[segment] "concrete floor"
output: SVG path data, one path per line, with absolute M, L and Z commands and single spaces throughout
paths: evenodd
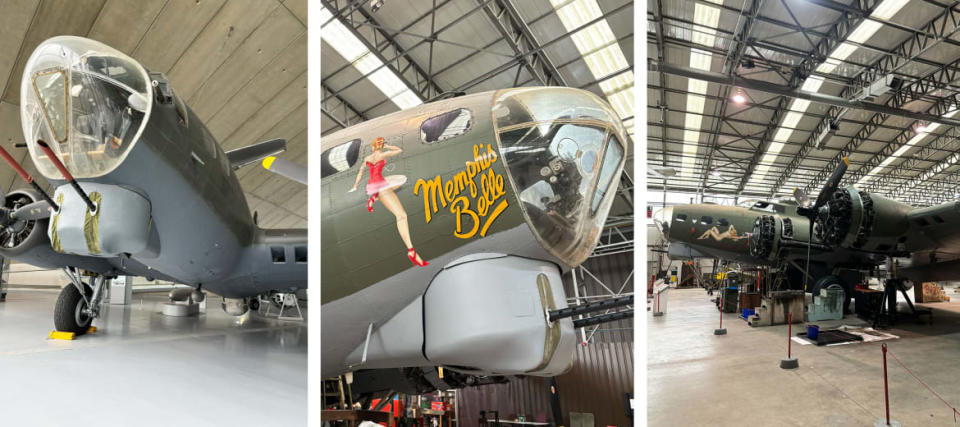
M 871 425 L 884 416 L 881 343 L 869 343 L 824 347 L 793 344 L 793 353 L 799 360 L 799 370 L 780 370 L 778 361 L 786 355 L 786 326 L 751 328 L 735 314 L 724 314 L 725 336 L 713 336 L 720 315 L 703 289 L 670 290 L 664 317 L 652 317 L 648 311 L 648 423 L 652 426 L 699 425 L 730 426 L 755 425 L 805 425 L 860 426 Z M 960 302 L 920 304 L 934 310 L 933 325 L 920 325 L 906 321 L 887 331 L 901 338 L 883 341 L 913 372 L 954 406 L 960 405 L 960 366 L 957 362 L 960 351 Z M 892 419 L 907 425 L 955 425 L 952 411 L 915 380 L 888 355 Z M 851 315 L 842 322 L 816 322 L 822 328 L 841 324 L 864 325 L 862 321 Z M 960 295 L 949 289 L 947 294 L 959 302 Z M 794 333 L 798 332 L 800 324 L 794 324 Z
M 6 425 L 211 426 L 272 425 L 292 426 L 305 425 L 307 414 L 307 327 L 305 321 L 280 321 L 250 314 L 235 319 L 220 310 L 220 297 L 209 297 L 207 311 L 196 318 L 171 318 L 160 314 L 160 304 L 166 301 L 163 294 L 135 294 L 133 304 L 126 306 L 105 306 L 104 316 L 93 323 L 100 331 L 73 341 L 47 340 L 47 333 L 53 329 L 52 312 L 58 292 L 11 290 L 6 301 L 0 304 L 0 424 Z

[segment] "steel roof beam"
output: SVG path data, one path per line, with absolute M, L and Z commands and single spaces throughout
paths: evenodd
M 860 71 L 853 79 L 853 86 L 845 87 L 841 93 L 841 98 L 850 98 L 853 94 L 882 77 L 897 71 L 949 36 L 954 34 L 960 26 L 960 12 L 951 5 L 922 27 L 924 34 L 933 33 L 931 37 L 911 36 L 889 52 L 897 54 L 884 55 L 866 69 Z M 828 124 L 827 120 L 822 120 L 791 163 L 795 165 L 800 163 L 816 145 L 818 136 Z M 845 148 L 857 147 L 866 136 L 870 135 L 885 118 L 875 114 L 857 134 L 859 139 L 850 141 Z M 822 174 L 824 178 L 831 172 L 845 155 L 841 150 L 833 163 L 825 167 Z M 828 110 L 827 117 L 837 117 L 840 111 L 840 107 L 833 107 Z M 790 175 L 791 169 L 787 168 L 777 181 L 784 183 Z M 892 97 L 898 104 L 893 104 L 900 107 L 907 99 Z M 943 64 L 940 68 L 944 69 L 946 74 L 950 64 Z M 806 188 L 818 185 L 814 183 Z
M 809 58 L 805 58 L 792 72 L 788 87 L 794 90 L 799 87 L 822 62 L 812 58 L 825 58 L 839 46 L 862 21 L 864 17 L 854 15 L 848 11 L 841 11 L 841 16 L 827 33 L 832 37 L 822 38 L 816 45 Z M 762 157 L 766 154 L 782 115 L 784 115 L 790 101 L 784 96 L 779 104 L 777 110 L 771 120 L 771 125 L 747 169 L 743 175 L 737 191 L 743 191 L 752 176 Z M 880 0 L 857 0 L 862 9 L 859 13 L 872 11 L 880 2 Z M 782 3 L 787 10 L 793 16 L 786 3 Z
M 333 90 L 324 82 L 321 81 L 322 92 L 321 111 L 336 123 L 340 128 L 345 128 L 351 126 L 350 113 L 361 121 L 367 120 L 367 117 L 341 96 L 335 94 Z M 343 112 L 342 117 L 336 115 L 334 109 L 329 108 L 328 103 L 331 97 L 340 103 L 334 108 L 343 107 Z
M 723 72 L 730 76 L 737 74 L 748 41 L 753 27 L 754 21 L 765 0 L 752 0 L 745 14 L 742 9 L 739 17 L 737 26 L 740 30 L 735 37 L 732 45 L 724 59 Z M 706 163 L 703 168 L 708 172 L 702 175 L 700 187 L 705 187 L 710 176 L 714 152 L 718 143 L 718 133 L 730 103 L 722 101 L 714 105 L 714 112 L 719 108 L 720 120 L 716 120 L 708 136 L 711 140 L 706 156 Z M 722 97 L 725 101 L 730 95 L 731 86 L 721 86 Z M 739 20 L 746 18 L 743 25 L 739 26 Z M 777 116 L 779 110 L 775 110 L 773 116 Z
M 514 53 L 524 68 L 544 86 L 567 86 L 567 83 L 545 51 L 540 50 L 538 41 L 513 4 L 507 0 L 495 0 L 483 6 L 481 1 L 475 0 L 478 4 L 482 5 L 484 13 Z M 523 53 L 531 51 L 536 52 L 527 59 Z

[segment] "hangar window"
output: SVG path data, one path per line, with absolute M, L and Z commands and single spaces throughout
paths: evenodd
M 349 169 L 356 163 L 359 158 L 361 144 L 360 139 L 355 139 L 326 150 L 321 154 L 321 178 Z
M 286 263 L 285 256 L 285 248 L 282 246 L 271 246 L 270 249 L 272 261 L 274 263 Z
M 705 225 L 709 225 L 713 223 L 713 221 L 712 217 L 708 216 L 702 216 L 700 220 L 701 224 Z
M 676 216 L 676 221 L 681 222 L 685 222 L 687 218 L 687 215 L 685 214 L 680 214 Z
M 296 263 L 307 263 L 307 246 L 295 246 L 294 250 L 295 260 Z
M 472 115 L 469 110 L 461 108 L 456 110 L 450 111 L 427 119 L 422 122 L 420 128 L 420 135 L 422 143 L 431 144 L 453 138 L 467 132 L 470 128 L 472 124 Z

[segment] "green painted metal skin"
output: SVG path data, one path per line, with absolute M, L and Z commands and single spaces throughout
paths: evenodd
M 772 260 L 758 260 L 750 255 L 749 244 L 755 221 L 762 215 L 775 215 L 790 219 L 793 224 L 795 240 L 806 242 L 809 235 L 809 219 L 796 214 L 796 205 L 783 202 L 769 202 L 770 210 L 763 210 L 755 207 L 727 206 L 712 204 L 698 204 L 674 206 L 668 235 L 670 242 L 679 242 L 687 244 L 706 253 L 715 254 L 720 258 L 771 265 Z M 720 233 L 727 232 L 732 226 L 740 239 L 728 238 L 716 239 L 712 237 L 701 238 L 715 226 Z M 711 218 L 711 224 L 706 224 L 701 220 L 705 217 Z M 719 225 L 720 220 L 726 220 L 730 226 Z M 681 220 L 682 215 L 686 218 Z
M 828 247 L 815 236 L 809 252 L 812 264 L 826 274 L 838 267 L 856 270 L 867 270 L 892 260 L 895 264 L 893 274 L 910 279 L 915 282 L 941 280 L 957 280 L 960 276 L 960 254 L 956 249 L 960 244 L 960 202 L 951 202 L 924 208 L 914 208 L 904 203 L 875 194 L 867 194 L 849 185 L 836 191 L 847 193 L 852 204 L 849 210 L 849 228 L 843 231 L 837 244 Z M 777 253 L 788 260 L 806 260 L 809 223 L 807 218 L 797 214 L 795 202 L 760 202 L 768 206 L 767 211 L 757 209 L 758 204 L 751 208 L 704 204 L 679 205 L 658 212 L 655 217 L 662 233 L 671 244 L 691 251 L 678 250 L 673 255 L 718 258 L 753 265 L 774 266 L 778 260 Z M 769 256 L 761 258 L 750 255 L 750 242 L 754 223 L 762 214 L 776 217 L 776 240 Z M 713 238 L 707 232 L 714 226 L 720 234 L 728 229 L 717 224 L 722 217 L 745 239 Z M 783 239 L 783 218 L 789 218 L 793 225 L 793 239 Z M 712 218 L 712 223 L 705 225 L 701 219 L 706 216 Z M 835 215 L 826 206 L 821 214 Z M 665 233 L 663 224 L 669 224 Z
M 515 192 L 507 182 L 506 167 L 498 147 L 490 110 L 494 91 L 432 103 L 429 112 L 415 115 L 394 114 L 370 123 L 362 123 L 323 138 L 321 151 L 358 138 L 362 144 L 359 159 L 350 168 L 322 178 L 321 226 L 323 230 L 321 241 L 321 300 L 323 304 L 344 297 L 413 267 L 406 255 L 406 248 L 398 235 L 395 217 L 378 200 L 372 213 L 368 213 L 365 204 L 368 197 L 362 189 L 370 174 L 366 170 L 356 192 L 348 192 L 354 183 L 359 168 L 367 168 L 362 159 L 371 153 L 370 142 L 378 136 L 383 137 L 387 144 L 402 147 L 402 154 L 387 159 L 383 175 L 401 174 L 407 177 L 406 183 L 395 191 L 407 214 L 412 243 L 418 254 L 426 261 L 481 238 L 478 233 L 469 239 L 455 238 L 456 218 L 448 207 L 439 206 L 428 224 L 425 219 L 424 198 L 413 193 L 417 179 L 429 179 L 439 175 L 445 181 L 464 169 L 465 162 L 473 159 L 474 145 L 492 146 L 499 156 L 491 167 L 495 173 L 504 177 L 507 207 L 493 222 L 486 234 L 490 235 L 519 226 L 525 223 Z M 466 133 L 451 139 L 429 144 L 421 142 L 420 124 L 423 120 L 457 108 L 466 108 L 472 112 L 472 125 Z M 470 220 L 464 218 L 465 227 L 470 227 Z M 471 207 L 476 208 L 476 203 L 471 197 Z M 480 175 L 474 179 L 479 186 Z

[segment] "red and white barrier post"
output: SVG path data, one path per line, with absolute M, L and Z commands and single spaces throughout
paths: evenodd
M 720 320 L 719 327 L 714 331 L 714 335 L 725 335 L 727 332 L 725 328 L 723 328 L 722 323 L 723 319 L 724 299 L 725 289 L 721 288 L 720 291 L 720 296 L 718 297 L 720 300 L 719 308 L 720 316 Z
M 795 369 L 799 367 L 798 359 L 793 357 L 791 353 L 792 347 L 792 311 L 788 313 L 788 351 L 787 358 L 781 359 L 780 366 L 783 369 Z

